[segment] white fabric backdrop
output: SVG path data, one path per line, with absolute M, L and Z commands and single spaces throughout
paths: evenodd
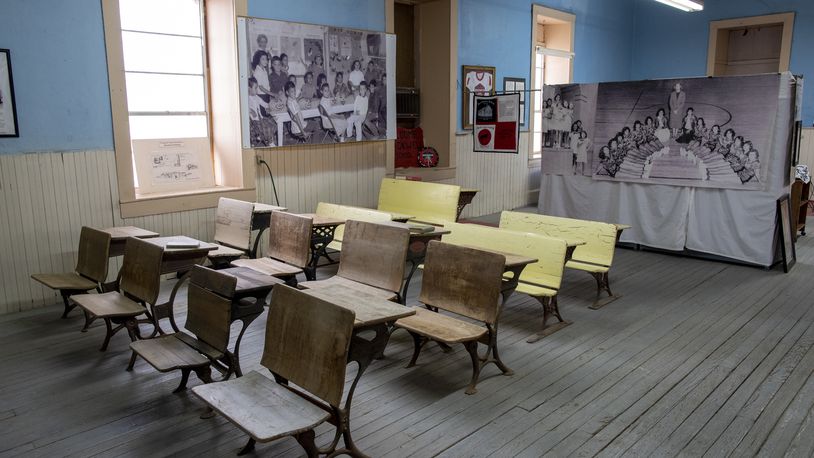
M 781 80 L 778 109 L 774 130 L 766 191 L 745 191 L 599 181 L 580 176 L 542 175 L 537 211 L 544 214 L 633 225 L 622 234 L 621 241 L 635 243 L 667 250 L 693 250 L 765 266 L 774 263 L 776 243 L 775 228 L 776 199 L 788 192 L 789 162 L 788 146 L 792 114 L 792 74 L 784 73 Z

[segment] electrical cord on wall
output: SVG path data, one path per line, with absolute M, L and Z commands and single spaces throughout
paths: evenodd
M 263 164 L 266 168 L 270 177 L 271 182 L 274 196 L 277 206 L 280 206 L 279 198 L 278 197 L 274 180 L 272 172 L 268 163 L 259 156 L 256 157 L 258 164 Z

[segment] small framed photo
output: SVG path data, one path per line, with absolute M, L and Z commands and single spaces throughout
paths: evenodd
M 495 92 L 496 84 L 495 77 L 496 71 L 495 67 L 482 66 L 462 65 L 462 86 L 463 90 L 462 105 L 462 126 L 465 130 L 473 128 L 473 101 L 475 95 L 493 95 Z
M 520 126 L 525 126 L 526 112 L 526 104 L 525 87 L 526 83 L 525 78 L 509 77 L 504 77 L 503 82 L 503 93 L 506 94 L 516 93 L 520 94 L 520 119 L 519 117 Z
M 6 49 L 0 49 L 0 137 L 19 137 L 19 133 L 18 126 L 11 65 L 10 50 Z
M 791 216 L 789 195 L 787 194 L 777 200 L 777 225 L 780 230 L 780 248 L 782 256 L 783 268 L 784 272 L 788 273 L 796 261 L 796 254 L 794 242 L 795 229 Z

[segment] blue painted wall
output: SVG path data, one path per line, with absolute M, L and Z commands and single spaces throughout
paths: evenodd
M 497 89 L 503 89 L 503 76 L 522 77 L 530 84 L 531 26 L 532 3 L 571 13 L 576 15 L 574 77 L 575 82 L 619 81 L 629 79 L 632 55 L 631 42 L 634 23 L 632 14 L 633 0 L 459 0 L 458 63 L 458 128 L 461 128 L 461 94 L 460 65 L 484 65 L 496 67 Z
M 249 0 L 248 11 L 249 16 L 290 21 L 381 31 L 386 30 L 384 0 L 253 0 Z
M 100 149 L 112 149 L 113 143 L 101 8 L 99 0 L 1 0 L 0 5 L 0 48 L 9 48 L 11 53 L 20 138 L 0 138 L 0 153 Z
M 705 11 L 689 14 L 657 3 L 651 0 L 635 0 L 634 50 L 630 75 L 632 79 L 664 78 L 682 76 L 701 76 L 706 74 L 707 51 L 709 35 L 709 21 L 716 20 L 785 12 L 796 12 L 792 47 L 791 72 L 807 75 L 809 82 L 804 95 L 803 114 L 805 126 L 811 126 L 814 121 L 814 91 L 810 82 L 814 80 L 814 52 L 811 47 L 814 42 L 814 0 L 713 0 L 705 2 Z

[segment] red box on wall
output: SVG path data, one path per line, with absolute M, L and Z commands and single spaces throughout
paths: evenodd
M 397 128 L 397 137 L 395 145 L 395 168 L 418 167 L 418 152 L 424 147 L 423 142 L 423 132 L 421 128 L 407 129 L 409 128 Z

